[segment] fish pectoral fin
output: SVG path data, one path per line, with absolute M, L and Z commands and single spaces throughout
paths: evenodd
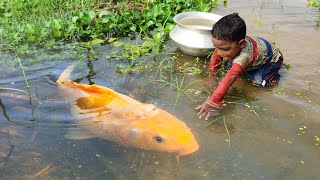
M 65 136 L 65 138 L 70 139 L 78 140 L 87 139 L 94 138 L 98 136 L 94 134 L 80 128 L 73 128 L 75 129 L 70 129 Z
M 110 103 L 110 101 L 109 99 L 105 99 L 98 97 L 90 96 L 86 96 L 88 97 L 83 97 L 76 100 L 76 105 L 81 109 L 93 109 L 100 108 Z

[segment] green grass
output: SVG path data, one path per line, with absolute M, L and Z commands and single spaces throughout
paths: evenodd
M 0 3 L 0 49 L 3 50 L 9 49 L 19 45 L 22 43 L 43 43 L 52 39 L 58 38 L 64 39 L 73 38 L 76 34 L 76 30 L 71 24 L 67 24 L 70 20 L 75 12 L 91 9 L 96 4 L 102 2 L 102 0 L 75 0 L 71 1 L 59 0 L 2 0 Z

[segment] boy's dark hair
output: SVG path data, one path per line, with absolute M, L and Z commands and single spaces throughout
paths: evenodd
M 245 21 L 237 14 L 239 13 L 235 13 L 224 16 L 218 22 L 214 24 L 211 31 L 212 37 L 219 40 L 236 41 L 240 41 L 240 40 L 245 38 L 246 34 L 246 26 Z

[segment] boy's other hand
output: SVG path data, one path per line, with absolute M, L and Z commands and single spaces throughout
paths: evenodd
M 199 117 L 200 118 L 205 117 L 205 120 L 207 120 L 211 117 L 218 115 L 219 115 L 219 112 L 217 108 L 212 106 L 209 104 L 205 102 L 195 108 L 200 110 L 199 111 L 197 114 Z

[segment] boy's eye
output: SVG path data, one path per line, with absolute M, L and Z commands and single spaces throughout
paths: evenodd
M 227 51 L 231 48 L 218 48 L 220 52 L 221 51 Z
M 231 48 L 222 48 L 224 49 L 220 49 L 223 51 L 227 51 Z

